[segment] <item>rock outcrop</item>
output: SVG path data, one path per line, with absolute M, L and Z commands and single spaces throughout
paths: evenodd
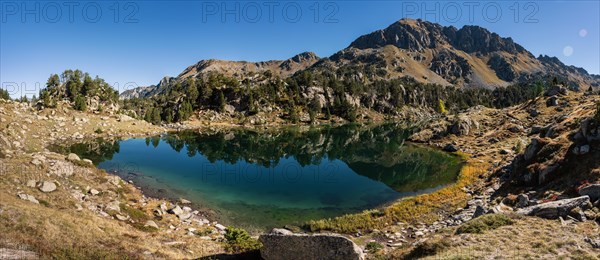
M 549 202 L 524 208 L 517 211 L 517 214 L 527 215 L 532 216 L 536 216 L 549 219 L 556 219 L 560 217 L 565 217 L 570 214 L 572 210 L 578 207 L 584 209 L 590 202 L 590 197 L 586 195 L 580 197 Z
M 312 235 L 302 234 L 295 234 L 290 231 L 281 229 L 274 229 L 271 233 L 267 234 L 261 235 L 259 239 L 263 246 L 260 251 L 263 258 L 267 260 L 280 259 L 303 259 L 364 259 L 362 251 L 359 247 L 350 240 L 340 235 L 334 234 L 316 234 Z

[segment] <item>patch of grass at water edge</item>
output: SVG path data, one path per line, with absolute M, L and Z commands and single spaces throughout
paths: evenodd
M 411 223 L 420 222 L 431 223 L 439 220 L 439 212 L 444 211 L 448 212 L 453 211 L 458 207 L 463 207 L 469 198 L 464 190 L 464 188 L 473 184 L 480 177 L 487 172 L 488 166 L 486 163 L 476 162 L 469 161 L 461 170 L 457 182 L 450 186 L 429 194 L 425 194 L 414 197 L 403 199 L 384 209 L 380 210 L 367 210 L 360 213 L 344 215 L 336 218 L 311 221 L 306 224 L 306 227 L 313 232 L 325 230 L 342 233 L 353 233 L 360 230 L 365 231 L 382 228 L 390 223 L 401 222 L 406 222 Z M 459 154 L 463 159 L 468 155 Z

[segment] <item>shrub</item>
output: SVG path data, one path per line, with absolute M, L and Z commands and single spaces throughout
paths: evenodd
M 414 248 L 408 255 L 402 258 L 409 259 L 414 259 L 429 256 L 435 255 L 443 251 L 451 246 L 450 240 L 445 237 L 439 236 L 436 236 L 417 244 Z
M 232 252 L 236 252 L 236 253 L 248 251 L 257 250 L 262 246 L 258 240 L 251 237 L 245 229 L 231 227 L 227 227 L 225 231 L 226 232 L 224 236 L 227 242 L 226 246 L 226 250 Z
M 371 252 L 376 252 L 382 249 L 383 247 L 382 245 L 376 242 L 369 242 L 365 247 L 365 249 Z
M 75 97 L 74 104 L 73 108 L 80 111 L 84 111 L 87 109 L 87 105 L 86 102 L 85 97 L 79 95 Z
M 484 232 L 488 230 L 492 230 L 502 226 L 509 225 L 513 224 L 514 222 L 511 218 L 505 215 L 501 214 L 487 214 L 474 219 L 465 223 L 458 228 L 456 232 L 457 234 L 466 233 L 475 233 L 479 234 Z
M 447 114 L 448 111 L 447 110 L 445 104 L 443 100 L 439 99 L 438 102 L 438 112 L 443 114 Z

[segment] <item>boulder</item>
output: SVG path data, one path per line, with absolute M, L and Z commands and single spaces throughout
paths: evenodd
M 525 194 L 521 194 L 517 196 L 516 207 L 519 208 L 523 208 L 528 206 L 529 204 L 529 197 Z
M 443 151 L 450 152 L 456 152 L 460 150 L 453 144 L 446 144 L 448 145 L 444 146 Z
M 568 90 L 564 87 L 560 85 L 555 85 L 550 87 L 545 91 L 544 95 L 548 97 L 552 96 L 561 95 L 566 95 L 568 94 Z
M 461 135 L 469 135 L 472 131 L 473 128 L 478 129 L 480 124 L 476 121 L 466 116 L 459 116 L 453 124 L 448 127 L 448 133 L 460 136 Z
M 180 208 L 182 207 L 176 206 L 175 207 L 169 210 L 168 212 L 172 214 L 179 215 L 183 214 L 185 212 Z
M 520 125 L 512 125 L 508 127 L 508 130 L 513 133 L 520 133 L 524 131 L 524 127 Z
M 39 204 L 39 201 L 33 196 L 28 194 L 20 193 L 16 195 L 20 198 L 20 199 L 29 201 L 36 204 Z
M 524 160 L 528 161 L 534 158 L 541 148 L 542 145 L 541 144 L 540 139 L 534 138 L 533 138 L 530 143 L 526 148 L 524 154 Z
M 548 107 L 557 106 L 559 105 L 558 98 L 557 96 L 552 96 L 546 100 L 546 104 Z
M 227 228 L 221 224 L 216 224 L 214 225 L 219 231 L 223 231 Z
M 46 193 L 50 192 L 55 191 L 57 187 L 55 183 L 54 182 L 44 181 L 39 188 L 39 190 Z
M 582 196 L 589 196 L 590 200 L 593 201 L 600 199 L 600 184 L 592 184 L 582 188 L 579 190 L 579 194 Z
M 302 234 L 295 234 L 285 230 L 274 230 L 274 232 L 261 235 L 259 239 L 263 246 L 260 250 L 261 255 L 265 260 L 278 259 L 342 259 L 365 259 L 362 251 L 354 242 L 340 235 L 334 234 L 316 234 L 312 235 Z
M 67 156 L 67 160 L 72 161 L 80 161 L 80 160 L 79 156 L 73 153 L 71 153 Z
M 580 197 L 568 199 L 559 200 L 551 202 L 544 203 L 532 206 L 517 210 L 517 214 L 533 216 L 536 216 L 549 219 L 556 219 L 560 217 L 565 217 L 574 209 L 578 207 L 581 208 L 585 208 L 590 202 L 590 197 L 586 195 Z
M 120 212 L 120 202 L 115 200 L 108 203 L 105 207 L 105 211 L 109 211 Z

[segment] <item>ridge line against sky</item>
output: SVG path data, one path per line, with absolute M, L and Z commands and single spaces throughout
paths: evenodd
M 10 95 L 16 97 L 24 94 L 31 96 L 41 89 L 51 73 L 60 73 L 66 69 L 79 69 L 104 78 L 121 92 L 134 87 L 156 84 L 163 76 L 176 76 L 187 67 L 205 59 L 240 60 L 251 61 L 284 60 L 304 51 L 314 52 L 320 57 L 327 57 L 344 48 L 361 35 L 385 28 L 401 18 L 417 18 L 447 26 L 479 25 L 504 37 L 509 37 L 535 55 L 556 56 L 567 65 L 582 67 L 590 73 L 600 74 L 600 3 L 596 1 L 488 1 L 484 2 L 406 1 L 331 1 L 250 2 L 244 1 L 186 1 L 172 2 L 160 1 L 119 2 L 115 1 L 81 2 L 76 5 L 72 2 L 4 1 L 0 3 L 0 80 L 3 89 L 20 88 Z

